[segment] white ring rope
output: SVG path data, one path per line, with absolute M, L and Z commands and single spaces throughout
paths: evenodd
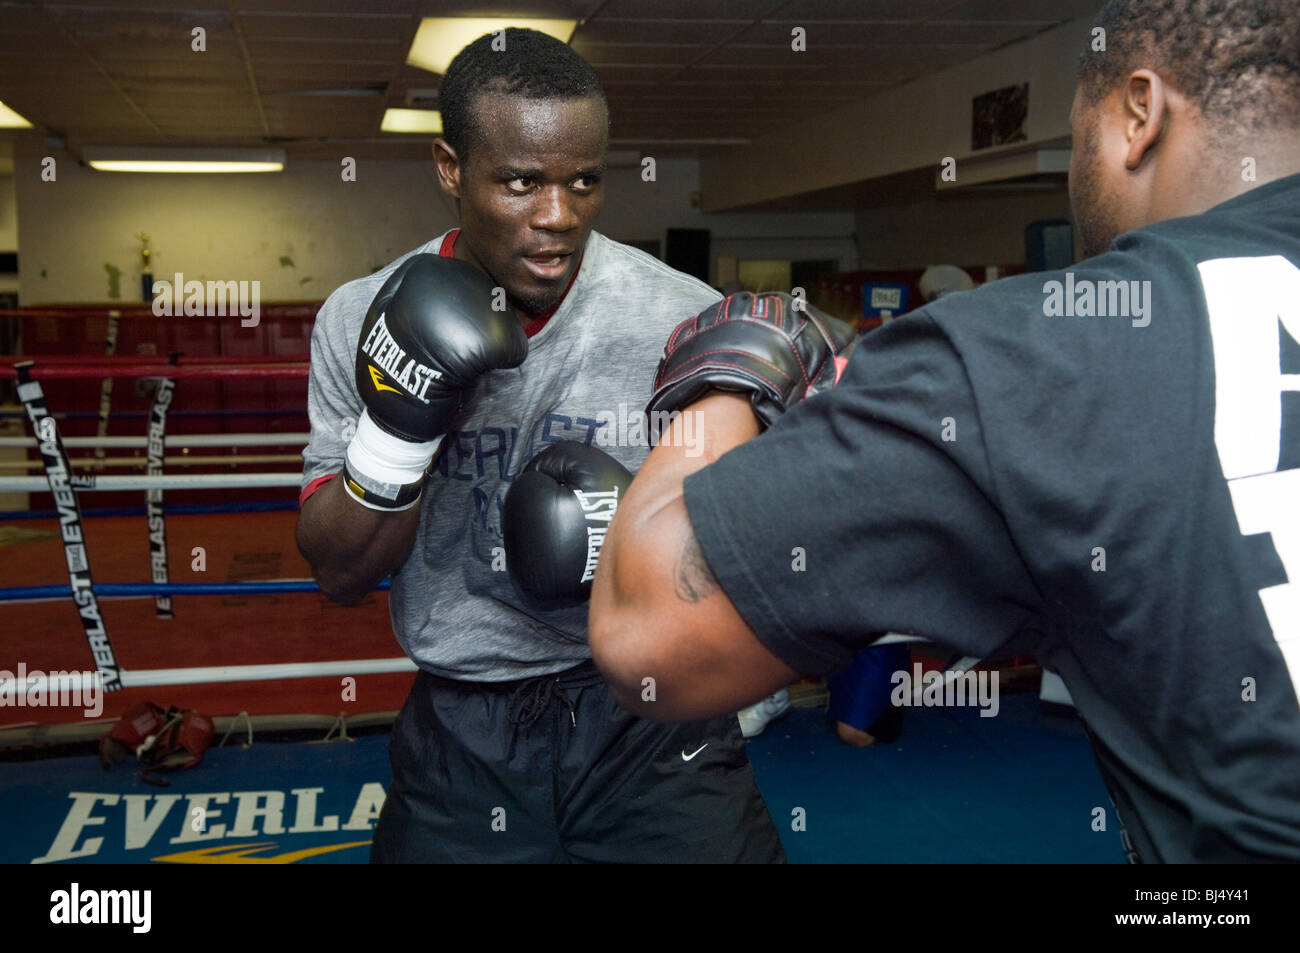
M 81 486 L 74 477 L 72 488 L 79 491 L 119 491 L 157 489 L 227 489 L 251 487 L 298 487 L 301 483 L 301 472 L 279 473 L 258 473 L 191 474 L 154 476 L 93 476 L 93 485 Z M 43 477 L 0 477 L 0 492 L 41 492 L 49 490 L 49 482 Z M 238 459 L 231 458 L 230 463 Z
M 306 444 L 310 435 L 306 433 L 239 433 L 235 434 L 186 434 L 165 436 L 166 448 L 194 447 L 285 446 Z M 110 436 L 106 437 L 62 437 L 65 448 L 147 448 L 149 439 L 145 436 Z M 35 441 L 30 437 L 0 437 L 0 447 L 32 447 Z
M 302 454 L 250 454 L 246 455 L 167 456 L 163 464 L 168 467 L 214 466 L 294 464 L 300 466 L 302 462 Z M 75 468 L 83 469 L 111 467 L 130 467 L 143 468 L 151 464 L 147 456 L 129 457 L 90 457 L 70 458 L 69 463 Z M 44 463 L 38 460 L 0 461 L 0 471 L 42 470 Z
M 320 662 L 220 666 L 150 670 L 119 670 L 123 688 L 153 687 L 171 685 L 214 683 L 410 672 L 417 671 L 417 667 L 408 657 Z M 95 672 L 32 672 L 26 676 L 25 684 L 19 685 L 14 673 L 7 672 L 8 678 L 0 678 L 0 696 L 7 696 L 8 705 L 21 704 L 17 699 L 40 690 L 47 699 L 62 686 L 66 690 L 77 688 L 84 692 L 91 691 L 95 684 Z

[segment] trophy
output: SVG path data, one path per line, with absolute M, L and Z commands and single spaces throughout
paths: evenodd
M 153 276 L 150 263 L 151 251 L 148 245 L 151 237 L 146 233 L 142 232 L 134 236 L 142 242 L 141 258 L 142 262 L 142 274 L 141 278 L 142 298 L 143 302 L 151 302 L 153 298 Z

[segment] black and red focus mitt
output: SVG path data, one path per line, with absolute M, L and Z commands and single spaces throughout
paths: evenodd
M 842 374 L 856 336 L 855 328 L 786 293 L 738 293 L 730 296 L 679 325 L 669 339 L 655 377 L 653 394 L 646 409 L 649 420 L 662 420 L 664 414 L 682 410 L 702 397 L 711 389 L 747 393 L 762 428 L 770 427 L 792 404 L 834 385 Z

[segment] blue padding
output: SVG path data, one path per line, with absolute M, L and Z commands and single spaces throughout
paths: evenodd
M 1034 694 L 1005 695 L 997 718 L 980 718 L 977 709 L 913 709 L 898 743 L 859 750 L 840 743 L 817 710 L 796 710 L 747 745 L 760 789 L 792 863 L 1123 863 L 1117 824 L 1102 833 L 1092 830 L 1091 811 L 1110 802 L 1083 729 L 1075 716 L 1044 712 Z M 387 733 L 335 744 L 280 744 L 257 741 L 247 750 L 235 744 L 211 748 L 198 768 L 167 775 L 171 788 L 154 788 L 138 780 L 132 761 L 103 772 L 92 754 L 30 762 L 0 763 L 0 863 L 58 862 L 80 864 L 193 863 L 224 854 L 227 862 L 279 859 L 309 864 L 366 863 L 377 809 L 391 778 Z M 191 796 L 206 807 L 206 838 L 194 839 Z M 184 703 L 184 692 L 160 693 L 156 701 Z M 796 808 L 807 828 L 793 829 Z M 241 832 L 234 826 L 241 817 L 252 827 Z
M 318 585 L 313 580 L 287 580 L 211 583 L 101 583 L 94 586 L 94 593 L 100 597 L 145 597 L 157 595 L 211 595 L 310 592 L 320 591 Z M 62 585 L 7 587 L 0 588 L 0 602 L 29 599 L 72 597 L 71 587 Z M 388 590 L 390 581 L 384 579 L 375 590 Z
M 827 713 L 828 719 L 847 724 L 861 731 L 867 731 L 890 706 L 894 683 L 893 676 L 895 672 L 902 671 L 910 674 L 910 654 L 906 644 L 894 643 L 867 649 L 857 655 L 849 666 L 827 680 L 829 699 Z
M 976 707 L 909 708 L 897 741 L 859 749 L 842 743 L 817 709 L 796 709 L 746 745 L 764 801 L 776 821 L 790 863 L 940 863 L 1123 864 L 1124 856 L 1107 792 L 1082 724 L 1075 714 L 1046 712 L 1035 693 L 1001 694 L 997 717 L 982 717 Z M 1100 805 L 1112 821 L 1105 831 L 1095 831 L 1090 821 Z M 795 807 L 806 819 L 806 830 L 791 829 Z

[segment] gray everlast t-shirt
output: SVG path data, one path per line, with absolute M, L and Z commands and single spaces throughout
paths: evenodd
M 645 254 L 592 231 L 576 278 L 556 313 L 529 341 L 529 356 L 519 368 L 489 372 L 481 378 L 444 443 L 440 458 L 425 486 L 416 541 L 409 558 L 393 577 L 390 604 L 394 632 L 405 651 L 421 668 L 445 677 L 478 681 L 502 681 L 558 672 L 588 659 L 586 606 L 550 611 L 532 610 L 519 598 L 505 569 L 501 515 L 510 483 L 534 455 L 553 442 L 578 441 L 601 448 L 635 474 L 649 452 L 642 414 L 663 347 L 675 326 L 720 299 L 715 290 Z M 345 284 L 330 296 L 318 314 L 312 337 L 308 405 L 312 433 L 304 454 L 303 485 L 338 472 L 363 405 L 354 382 L 355 354 L 361 325 L 373 298 L 389 275 L 409 254 L 438 252 L 444 235 L 370 275 Z

